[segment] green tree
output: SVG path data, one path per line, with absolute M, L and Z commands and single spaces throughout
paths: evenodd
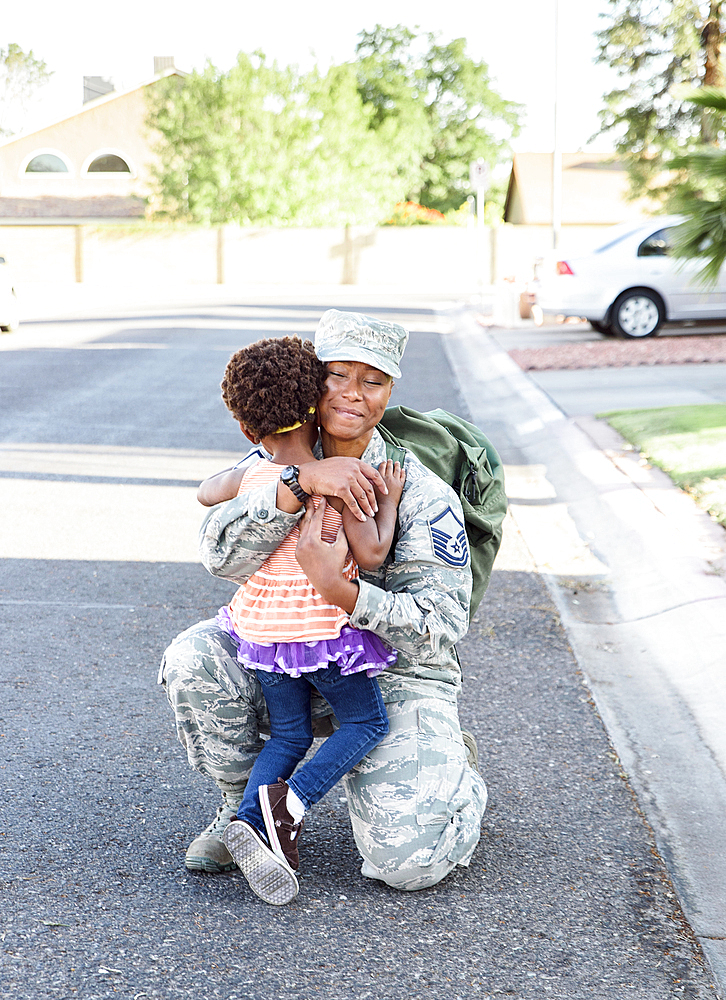
M 365 108 L 358 94 L 355 72 L 351 65 L 334 66 L 323 76 L 317 70 L 302 76 L 295 68 L 267 64 L 261 53 L 251 57 L 241 53 L 231 71 L 221 72 L 209 63 L 203 72 L 161 81 L 152 97 L 148 123 L 157 135 L 156 193 L 151 200 L 153 213 L 179 220 L 217 224 L 232 221 L 263 224 L 328 225 L 377 222 L 403 195 L 404 188 L 383 135 L 370 128 L 372 110 Z
M 22 120 L 30 100 L 37 89 L 47 83 L 53 73 L 47 69 L 45 62 L 35 57 L 32 49 L 25 53 L 17 43 L 11 43 L 5 48 L 0 47 L 0 136 L 11 135 L 22 127 Z
M 155 147 L 159 159 L 154 171 L 157 190 L 150 200 L 154 214 L 178 220 L 212 223 L 256 221 L 274 207 L 274 194 L 266 180 L 276 156 L 275 127 L 276 110 L 286 107 L 286 96 L 293 84 L 290 72 L 266 65 L 264 57 L 240 54 L 234 68 L 222 73 L 210 61 L 202 72 L 195 72 L 182 79 L 169 77 L 159 82 L 151 93 L 150 110 L 147 122 L 157 135 Z
M 315 70 L 303 79 L 301 88 L 304 101 L 295 142 L 286 144 L 287 166 L 285 172 L 288 191 L 288 217 L 300 225 L 337 225 L 349 223 L 377 224 L 404 196 L 405 186 L 397 170 L 386 132 L 381 133 L 371 128 L 372 109 L 363 105 L 358 92 L 355 67 L 349 63 L 332 67 L 323 77 Z
M 356 50 L 359 91 L 364 104 L 374 109 L 370 124 L 385 140 L 392 153 L 408 199 L 443 212 L 459 208 L 469 191 L 469 163 L 481 157 L 493 164 L 507 152 L 509 139 L 518 134 L 521 107 L 501 97 L 492 87 L 487 63 L 474 61 L 466 52 L 466 41 L 461 37 L 443 45 L 433 33 L 417 34 L 401 25 L 391 29 L 378 25 L 370 32 L 361 32 Z
M 711 144 L 705 144 L 672 158 L 669 164 L 672 170 L 678 171 L 678 180 L 672 186 L 668 204 L 669 209 L 684 216 L 684 222 L 674 230 L 674 252 L 676 256 L 703 260 L 700 278 L 706 286 L 715 284 L 726 259 L 726 150 Z M 726 90 L 714 87 L 704 87 L 681 95 L 683 100 L 709 112 L 716 133 L 726 120 Z
M 660 196 L 658 179 L 666 161 L 687 147 L 716 140 L 715 123 L 712 109 L 702 107 L 679 96 L 679 87 L 720 86 L 723 80 L 720 56 L 723 33 L 722 1 L 699 2 L 695 0 L 608 0 L 610 10 L 602 16 L 610 22 L 597 34 L 599 46 L 598 61 L 610 65 L 623 79 L 623 85 L 605 95 L 605 106 L 600 115 L 602 133 L 614 132 L 616 150 L 629 166 L 632 196 L 639 196 L 648 191 Z

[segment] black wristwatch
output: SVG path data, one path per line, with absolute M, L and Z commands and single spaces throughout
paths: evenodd
M 284 468 L 280 476 L 282 482 L 302 504 L 311 498 L 302 488 L 299 483 L 299 467 L 291 465 Z

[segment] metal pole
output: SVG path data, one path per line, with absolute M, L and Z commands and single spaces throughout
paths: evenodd
M 480 229 L 483 229 L 484 223 L 484 216 L 486 192 L 486 187 L 478 187 L 476 196 L 477 206 L 477 222 Z
M 562 153 L 559 142 L 559 129 L 558 114 L 559 90 L 559 0 L 554 0 L 554 94 L 553 127 L 552 182 L 552 232 L 553 248 L 557 249 L 560 242 L 562 203 Z

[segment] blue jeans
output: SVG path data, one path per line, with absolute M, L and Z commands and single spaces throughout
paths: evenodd
M 327 668 L 311 672 L 296 678 L 287 674 L 256 671 L 269 711 L 271 736 L 259 754 L 251 772 L 237 816 L 263 833 L 265 828 L 258 797 L 258 787 L 285 779 L 307 809 L 321 798 L 388 733 L 388 718 L 377 681 L 363 672 L 342 676 L 338 665 L 332 664 Z M 311 760 L 293 774 L 297 765 L 305 756 L 313 741 L 310 705 L 313 686 L 323 695 L 333 710 L 340 726 L 322 745 Z

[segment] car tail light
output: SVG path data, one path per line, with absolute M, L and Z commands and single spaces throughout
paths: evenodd
M 559 275 L 575 275 L 569 264 L 565 261 L 559 260 L 556 264 L 556 273 Z

